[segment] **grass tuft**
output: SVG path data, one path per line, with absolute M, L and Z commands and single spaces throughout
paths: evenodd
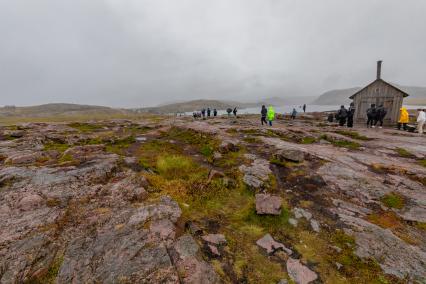
M 168 179 L 187 178 L 193 172 L 196 167 L 193 161 L 189 158 L 184 156 L 178 155 L 165 155 L 159 157 L 156 164 L 156 168 L 159 174 Z
M 381 201 L 386 207 L 391 208 L 402 209 L 404 206 L 405 202 L 404 197 L 399 194 L 395 193 L 389 193 L 382 197 Z
M 341 147 L 353 150 L 356 150 L 360 148 L 362 146 L 358 143 L 346 140 L 342 140 L 334 139 L 333 137 L 323 134 L 320 138 L 325 140 L 333 144 L 334 146 Z
M 395 152 L 396 151 L 401 157 L 409 158 L 413 158 L 415 157 L 412 153 L 407 150 L 403 148 L 396 148 Z
M 317 141 L 315 137 L 309 136 L 305 136 L 307 137 L 303 137 L 301 140 L 301 144 L 312 144 L 316 142 Z
M 336 130 L 335 133 L 337 133 L 341 135 L 349 137 L 353 139 L 366 141 L 373 140 L 373 138 L 370 138 L 366 136 L 362 135 L 355 131 L 341 130 Z

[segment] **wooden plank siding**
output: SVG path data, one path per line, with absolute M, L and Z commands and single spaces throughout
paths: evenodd
M 399 111 L 402 106 L 404 95 L 400 90 L 387 83 L 382 80 L 376 80 L 353 96 L 353 100 L 356 110 L 354 117 L 354 123 L 365 123 L 367 119 L 367 110 L 371 104 L 376 104 L 376 107 L 381 104 L 386 108 L 387 112 L 384 122 L 385 125 L 392 125 L 396 124 L 399 118 Z

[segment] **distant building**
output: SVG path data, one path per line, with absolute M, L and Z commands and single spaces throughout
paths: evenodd
M 399 118 L 399 111 L 403 103 L 403 98 L 409 96 L 409 94 L 381 79 L 381 65 L 382 61 L 377 61 L 377 79 L 351 96 L 349 97 L 352 99 L 356 109 L 354 117 L 354 122 L 359 123 L 365 122 L 367 118 L 367 110 L 371 104 L 375 104 L 376 106 L 383 105 L 387 112 L 384 122 L 385 125 L 396 124 Z

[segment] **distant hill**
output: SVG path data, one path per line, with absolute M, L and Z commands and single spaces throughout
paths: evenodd
M 56 116 L 54 115 L 62 116 L 66 116 L 85 115 L 89 114 L 98 115 L 112 115 L 129 113 L 130 111 L 126 110 L 109 108 L 109 107 L 98 106 L 84 105 L 73 104 L 59 103 L 54 103 L 50 104 L 47 104 L 35 106 L 24 107 L 20 107 L 10 106 L 0 107 L 0 117 L 14 116 L 15 117 L 37 117 Z
M 179 113 L 196 111 L 200 111 L 201 109 L 210 107 L 212 109 L 216 108 L 218 110 L 224 110 L 228 108 L 235 108 L 233 107 L 242 108 L 249 107 L 254 104 L 248 103 L 243 103 L 230 101 L 210 100 L 193 100 L 191 101 L 181 102 L 164 105 L 162 105 L 155 107 L 143 108 L 138 110 L 139 112 L 158 113 Z
M 319 96 L 317 99 L 312 102 L 312 104 L 321 105 L 339 105 L 343 104 L 347 105 L 352 101 L 348 98 L 362 88 L 360 87 L 356 87 L 352 88 L 335 90 L 328 91 Z M 395 84 L 393 84 L 397 87 L 408 93 L 410 96 L 404 99 L 404 104 L 409 105 L 426 105 L 426 87 L 406 86 L 402 86 Z
M 159 113 L 175 113 L 186 112 L 199 111 L 204 108 L 210 107 L 212 109 L 216 108 L 218 110 L 225 110 L 228 108 L 244 108 L 259 107 L 263 104 L 268 105 L 280 106 L 287 105 L 295 105 L 299 104 L 308 103 L 316 97 L 295 97 L 291 98 L 271 97 L 272 98 L 267 98 L 257 102 L 238 102 L 234 101 L 212 100 L 203 99 L 201 100 L 194 100 L 182 102 L 178 102 L 160 105 L 155 107 L 151 107 L 139 109 L 137 109 L 138 112 Z

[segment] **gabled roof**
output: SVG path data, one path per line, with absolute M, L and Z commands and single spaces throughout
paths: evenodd
M 399 88 L 398 88 L 391 84 L 387 82 L 382 79 L 376 79 L 376 80 L 372 82 L 365 87 L 358 91 L 348 98 L 353 99 L 356 95 L 360 93 L 364 90 L 368 88 L 370 86 L 379 81 L 380 81 L 391 87 L 395 89 L 403 94 L 403 97 L 405 97 L 409 96 L 409 94 Z

